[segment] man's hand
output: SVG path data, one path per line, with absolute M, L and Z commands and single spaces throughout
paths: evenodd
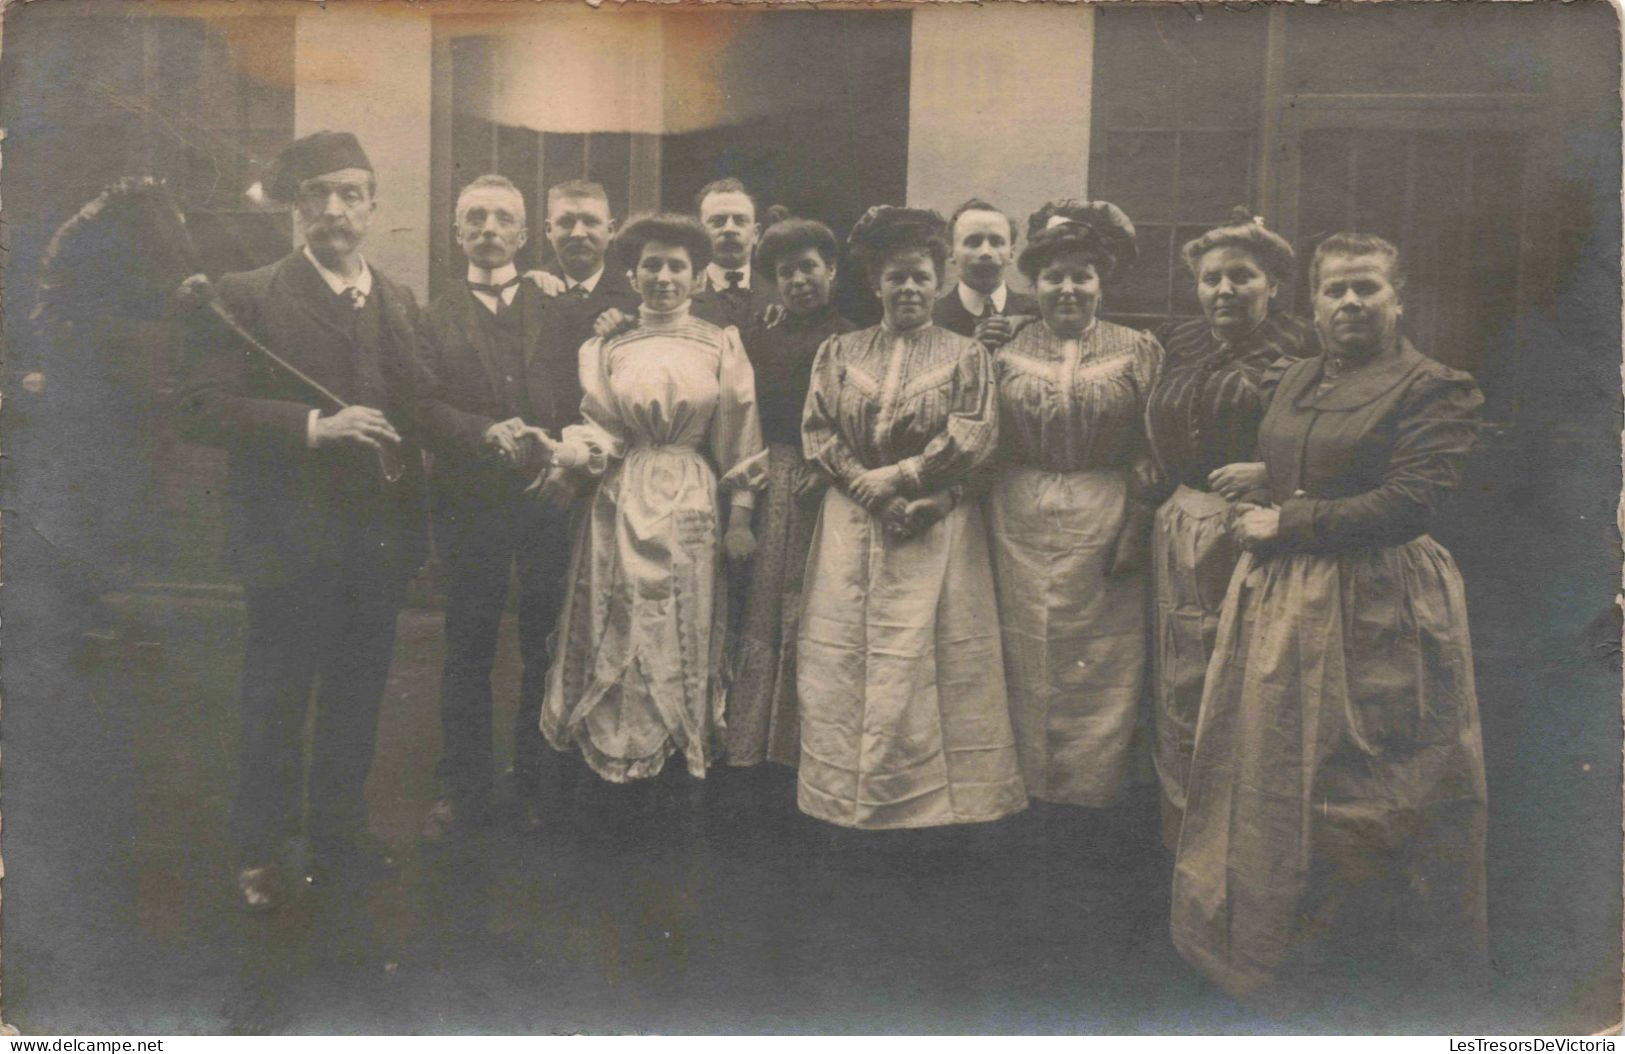
M 549 467 L 553 453 L 558 443 L 545 430 L 531 426 L 523 426 L 514 438 L 517 451 L 515 465 L 526 474 L 537 474 Z
M 510 464 L 516 464 L 520 456 L 519 437 L 527 427 L 522 419 L 515 417 L 491 425 L 485 432 L 483 438 L 485 445 L 495 451 L 502 460 Z
M 353 442 L 375 449 L 382 449 L 383 444 L 399 445 L 402 439 L 381 411 L 365 406 L 350 406 L 333 414 L 317 417 L 312 428 L 312 437 L 316 446 L 320 447 L 342 442 Z
M 599 315 L 593 324 L 593 334 L 600 339 L 605 339 L 636 327 L 638 320 L 637 315 L 628 315 L 611 306 Z
M 523 273 L 522 277 L 529 281 L 548 297 L 555 297 L 564 292 L 566 285 L 564 280 L 544 270 L 530 270 Z
M 1019 329 L 1021 324 L 1019 319 L 1009 316 L 994 315 L 978 321 L 972 335 L 990 351 L 994 351 L 1012 338 Z

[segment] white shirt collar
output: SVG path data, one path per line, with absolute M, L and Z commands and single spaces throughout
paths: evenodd
M 360 259 L 360 271 L 356 279 L 348 279 L 324 266 L 314 255 L 307 244 L 302 250 L 305 257 L 315 268 L 317 272 L 332 291 L 337 295 L 343 295 L 346 290 L 353 287 L 359 291 L 364 298 L 370 296 L 373 288 L 373 276 L 364 258 Z
M 516 266 L 511 262 L 501 267 L 491 271 L 469 264 L 467 271 L 467 282 L 489 285 L 499 285 L 507 282 L 517 276 Z
M 488 270 L 469 264 L 467 272 L 467 282 L 485 285 L 500 285 L 514 279 L 517 275 L 516 267 L 510 263 L 494 270 Z M 518 283 L 501 290 L 499 294 L 494 294 L 481 290 L 470 290 L 477 300 L 488 310 L 494 313 L 498 310 L 497 295 L 501 296 L 503 305 L 512 305 L 517 295 Z
M 731 270 L 742 273 L 741 288 L 747 290 L 751 288 L 751 268 L 748 262 L 736 268 L 724 268 L 713 262 L 707 265 L 706 271 L 709 283 L 709 288 L 716 291 L 725 291 L 728 287 L 727 272 Z
M 985 295 L 970 287 L 962 281 L 958 285 L 958 293 L 961 303 L 973 317 L 980 317 L 987 300 L 991 299 L 995 312 L 1003 314 L 1008 295 L 1008 286 L 1002 282 L 991 294 Z
M 594 292 L 604 273 L 604 266 L 601 267 L 585 280 L 577 282 L 565 276 L 567 291 L 579 287 L 583 289 L 589 294 Z

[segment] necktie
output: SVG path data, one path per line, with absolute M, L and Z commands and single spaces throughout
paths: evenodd
M 568 294 L 578 300 L 584 300 L 589 296 L 589 292 L 584 285 L 579 283 L 569 288 Z
M 364 307 L 366 299 L 366 295 L 358 288 L 354 286 L 347 286 L 340 294 L 354 310 L 359 310 Z
M 469 281 L 468 286 L 472 291 L 485 294 L 495 299 L 494 313 L 500 314 L 509 306 L 505 300 L 502 292 L 520 284 L 521 277 L 516 275 L 503 283 L 480 283 Z
M 494 284 L 479 283 L 471 281 L 467 284 L 471 290 L 500 298 L 502 293 L 507 289 L 518 285 L 521 281 L 521 277 L 517 275 L 502 283 Z
M 990 297 L 984 300 L 983 308 L 979 316 L 979 321 L 991 318 L 995 313 L 993 302 Z
M 728 283 L 727 292 L 734 293 L 743 291 L 742 283 L 744 275 L 742 271 L 731 270 L 725 272 L 724 276 Z

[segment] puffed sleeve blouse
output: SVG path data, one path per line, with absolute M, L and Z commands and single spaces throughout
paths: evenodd
M 1162 347 L 1151 334 L 1099 320 L 1077 339 L 1060 339 L 1042 321 L 1026 326 L 997 352 L 996 368 L 1002 438 L 998 460 L 1056 472 L 1071 472 L 1130 465 L 1144 451 L 1143 420 L 1146 402 L 1162 361 Z
M 1471 376 L 1424 357 L 1407 340 L 1392 358 L 1324 387 L 1321 356 L 1302 360 L 1286 370 L 1260 426 L 1259 452 L 1267 465 L 1272 498 L 1280 507 L 1278 546 L 1289 551 L 1327 552 L 1398 545 L 1426 533 L 1445 495 L 1460 483 L 1467 454 L 1477 436 L 1482 397 Z
M 902 475 L 901 493 L 911 498 L 960 484 L 991 455 L 998 440 L 998 412 L 990 358 L 981 343 L 930 324 L 907 332 L 894 331 L 883 325 L 827 339 L 818 352 L 803 416 L 803 456 L 819 465 L 843 491 L 868 469 L 897 465 Z

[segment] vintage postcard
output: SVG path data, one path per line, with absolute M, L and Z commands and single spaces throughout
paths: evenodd
M 1621 982 L 1620 339 L 1620 10 L 1612 3 L 680 3 L 44 0 L 5 6 L 0 40 L 4 745 L 3 1021 L 25 1034 L 1599 1034 L 1619 1027 Z

